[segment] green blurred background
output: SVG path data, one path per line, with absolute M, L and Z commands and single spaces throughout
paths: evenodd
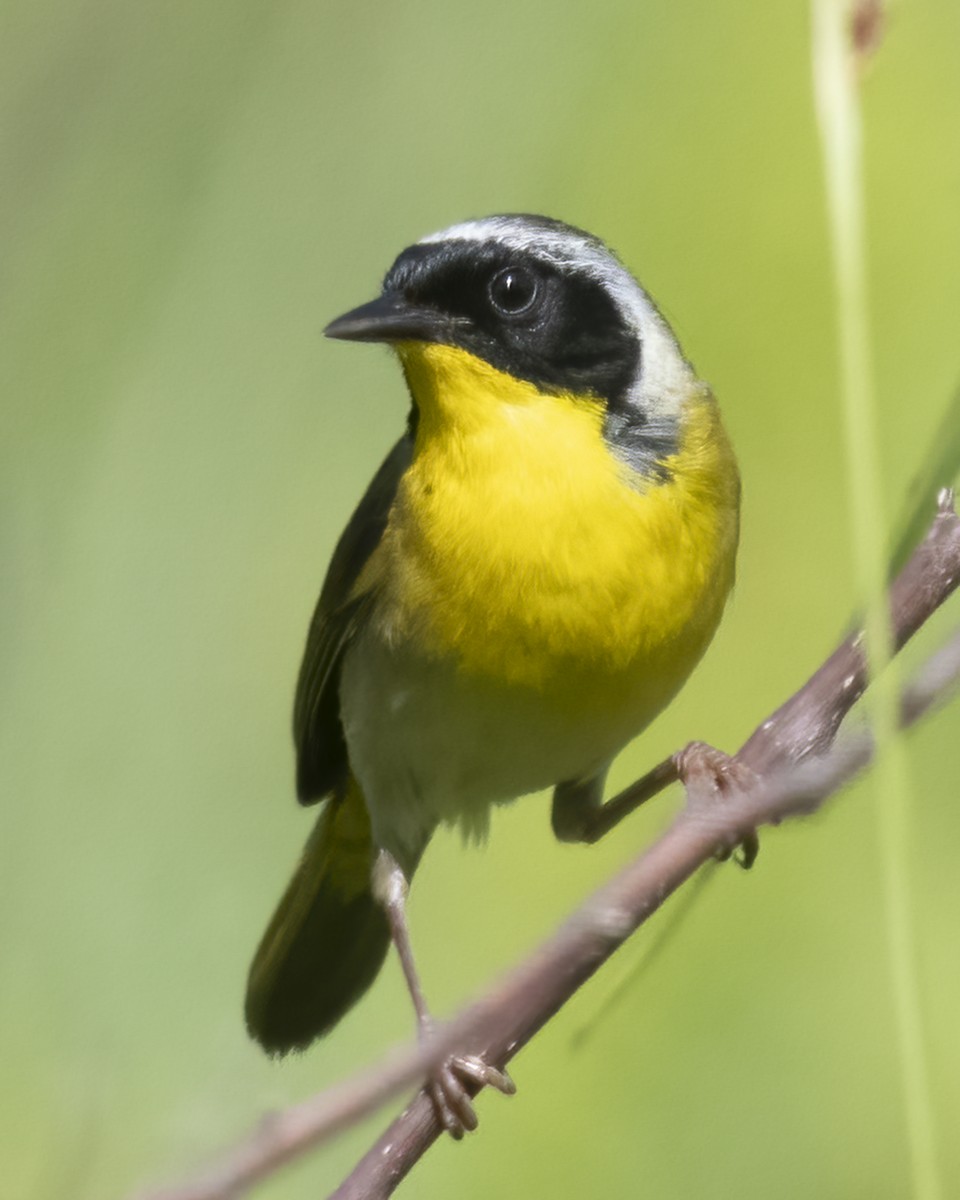
M 119 1197 L 134 1187 L 178 1177 L 272 1109 L 338 1080 L 412 1032 L 397 965 L 328 1040 L 297 1060 L 271 1064 L 245 1037 L 240 1010 L 247 962 L 313 819 L 293 804 L 289 711 L 306 626 L 333 541 L 406 413 L 402 381 L 387 351 L 324 342 L 319 331 L 331 316 L 370 297 L 396 252 L 420 235 L 461 218 L 504 210 L 546 211 L 610 240 L 657 298 L 692 359 L 718 392 L 741 459 L 746 494 L 739 586 L 713 650 L 675 705 L 616 764 L 616 785 L 693 736 L 731 748 L 821 660 L 857 601 L 851 573 L 827 233 L 811 98 L 806 4 L 540 3 L 186 2 L 6 0 L 0 39 L 0 562 L 0 1148 L 0 1197 Z M 908 1176 L 871 786 L 863 784 L 816 819 L 768 833 L 755 871 L 721 870 L 668 951 L 576 1051 L 570 1039 L 644 953 L 643 931 L 516 1062 L 517 1098 L 483 1097 L 478 1135 L 434 1148 L 402 1193 L 420 1196 L 902 1197 Z M 953 0 L 900 3 L 864 90 L 873 319 L 886 496 L 895 512 L 960 374 L 960 71 L 960 9 Z M 446 1014 L 520 956 L 668 821 L 677 797 L 665 797 L 594 849 L 555 845 L 542 795 L 497 813 L 487 849 L 463 848 L 453 833 L 436 837 L 412 892 L 414 938 L 433 1005 Z M 910 741 L 918 961 L 947 1194 L 960 1191 L 960 957 L 957 953 L 960 743 L 956 709 L 939 714 Z M 261 1189 L 272 1200 L 319 1197 L 335 1185 L 386 1120 L 384 1113 Z

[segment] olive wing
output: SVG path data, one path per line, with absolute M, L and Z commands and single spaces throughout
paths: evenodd
M 362 570 L 383 537 L 400 480 L 412 459 L 412 440 L 407 434 L 396 443 L 376 473 L 335 548 L 311 623 L 296 689 L 293 728 L 297 759 L 296 782 L 298 798 L 302 804 L 310 804 L 326 796 L 347 774 L 347 752 L 340 715 L 339 684 L 343 651 L 364 621 L 375 593 L 369 590 L 356 595 L 356 585 Z

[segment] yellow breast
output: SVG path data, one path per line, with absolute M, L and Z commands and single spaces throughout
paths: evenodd
M 414 459 L 401 485 L 377 564 L 387 590 L 381 613 L 393 639 L 414 639 L 428 655 L 452 659 L 464 675 L 515 688 L 534 689 L 559 710 L 618 713 L 635 724 L 644 723 L 673 695 L 702 653 L 714 631 L 733 580 L 738 527 L 739 483 L 735 461 L 711 394 L 701 385 L 685 400 L 679 451 L 666 461 L 665 483 L 637 474 L 611 452 L 603 436 L 603 408 L 596 399 L 543 393 L 459 349 L 418 344 L 401 346 L 401 357 L 420 415 Z

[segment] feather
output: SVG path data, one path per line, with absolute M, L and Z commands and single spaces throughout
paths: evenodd
M 412 458 L 412 440 L 406 435 L 398 441 L 379 468 L 336 546 L 312 620 L 296 689 L 293 726 L 297 760 L 297 795 L 302 804 L 311 804 L 333 791 L 347 777 L 347 755 L 340 715 L 339 678 L 343 652 L 364 621 L 375 593 L 371 590 L 355 594 L 362 571 L 382 539 L 399 483 Z

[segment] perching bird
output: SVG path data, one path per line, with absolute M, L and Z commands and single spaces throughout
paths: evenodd
M 435 828 L 453 822 L 474 834 L 486 830 L 490 806 L 552 786 L 554 832 L 564 840 L 592 840 L 603 826 L 602 789 L 610 761 L 675 696 L 714 635 L 734 579 L 740 491 L 736 462 L 711 391 L 695 374 L 646 292 L 601 241 L 582 231 L 540 216 L 502 215 L 456 225 L 406 248 L 387 273 L 380 297 L 331 322 L 330 338 L 391 343 L 400 360 L 412 401 L 407 429 L 380 467 L 335 549 L 312 622 L 296 693 L 294 722 L 299 800 L 326 803 L 251 966 L 245 1012 L 250 1033 L 272 1054 L 302 1048 L 331 1029 L 375 979 L 392 937 L 398 949 L 422 1029 L 430 1022 L 413 964 L 403 909 L 408 883 Z M 430 1081 L 443 1124 L 456 1135 L 476 1124 L 462 1076 L 509 1090 L 510 1080 L 480 1060 L 453 1058 Z

